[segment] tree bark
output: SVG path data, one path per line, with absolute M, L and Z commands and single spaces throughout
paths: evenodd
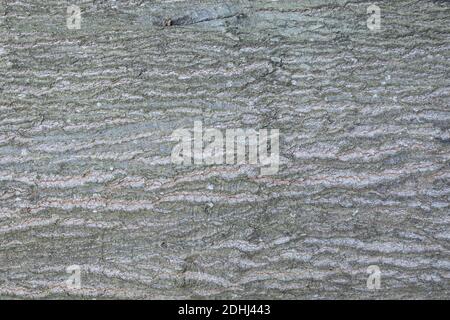
M 450 218 L 449 214 L 450 176 L 450 6 L 448 1 L 377 1 L 381 11 L 381 31 L 371 31 L 367 26 L 369 1 L 249 1 L 1 1 L 0 11 L 0 298 L 171 298 L 260 298 L 289 299 L 338 298 L 355 299 L 448 298 L 450 291 Z M 259 176 L 260 165 L 173 165 L 171 133 L 178 128 L 192 128 L 194 121 L 202 121 L 204 128 L 280 129 L 280 168 L 276 175 Z M 74 3 L 81 8 L 81 30 L 67 28 L 67 7 Z M 66 267 L 80 265 L 81 289 L 68 288 Z M 377 265 L 381 273 L 381 289 L 367 289 L 368 266 Z

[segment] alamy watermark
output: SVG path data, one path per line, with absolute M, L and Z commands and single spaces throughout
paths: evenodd
M 367 288 L 370 290 L 376 290 L 381 289 L 381 272 L 380 268 L 376 265 L 370 265 L 367 269 L 367 274 L 368 272 L 369 276 L 367 279 Z
M 71 275 L 69 277 L 66 281 L 66 285 L 68 289 L 72 290 L 77 289 L 81 289 L 81 267 L 78 265 L 71 265 L 66 268 L 66 272 Z
M 272 175 L 277 173 L 279 169 L 279 129 L 260 129 L 257 131 L 254 129 L 226 129 L 224 134 L 220 130 L 212 128 L 203 128 L 202 121 L 195 121 L 193 130 L 185 129 L 178 129 L 173 132 L 171 136 L 172 140 L 180 142 L 172 149 L 171 160 L 174 164 L 193 165 L 234 164 L 247 164 L 257 165 L 258 163 L 263 166 L 260 173 L 262 175 Z
M 367 18 L 367 26 L 369 30 L 373 31 L 377 31 L 381 29 L 381 10 L 379 6 L 372 4 L 367 9 L 367 14 L 371 15 Z
M 71 5 L 67 7 L 67 11 L 66 24 L 68 29 L 80 29 L 81 27 L 81 8 L 75 5 Z

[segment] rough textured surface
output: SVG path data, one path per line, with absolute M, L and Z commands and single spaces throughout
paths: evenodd
M 137 1 L 62 1 L 0 0 L 0 298 L 264 298 L 448 298 L 450 291 L 450 166 L 450 3 L 446 1 L 379 1 L 382 31 L 372 32 L 366 26 L 368 1 Z M 170 163 L 171 132 L 180 127 L 192 128 L 194 120 L 202 120 L 205 126 L 219 128 L 280 128 L 281 167 L 277 175 L 259 178 L 256 166 L 175 166 Z M 66 29 L 66 7 L 73 2 L 82 8 L 82 30 Z M 72 291 L 65 286 L 67 265 L 81 265 L 82 289 Z M 378 265 L 382 273 L 380 291 L 366 289 L 367 266 Z

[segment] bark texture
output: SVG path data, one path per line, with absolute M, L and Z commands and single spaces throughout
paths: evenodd
M 450 3 L 446 1 L 374 1 L 381 9 L 381 30 L 375 33 L 366 27 L 368 1 L 266 1 L 62 1 L 0 0 L 0 298 L 207 298 L 352 298 L 434 298 L 448 298 L 450 291 Z M 279 128 L 281 167 L 275 176 L 258 177 L 260 168 L 250 165 L 172 166 L 170 133 L 179 128 L 192 128 L 195 120 L 210 128 Z M 76 3 L 82 10 L 81 30 L 69 30 L 66 25 L 67 5 Z M 82 289 L 66 288 L 66 266 L 81 266 Z M 366 285 L 368 266 L 377 264 L 381 271 L 381 290 L 369 290 Z

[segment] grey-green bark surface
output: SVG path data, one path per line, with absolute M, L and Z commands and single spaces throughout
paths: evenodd
M 368 1 L 135 1 L 62 1 L 0 0 L 0 298 L 284 298 L 395 298 L 447 298 L 450 291 L 450 166 L 450 3 L 445 1 L 374 1 L 381 9 L 381 31 L 366 28 Z M 171 164 L 171 133 L 177 128 L 192 128 L 194 121 L 202 121 L 206 128 L 275 128 L 280 130 L 280 170 L 276 175 L 260 177 L 258 165 L 178 166 Z M 82 10 L 81 30 L 69 30 L 66 25 L 66 7 L 76 3 Z M 82 289 L 68 289 L 66 268 L 71 265 L 81 266 Z M 366 285 L 369 265 L 378 265 L 381 271 L 381 290 L 369 290 Z

